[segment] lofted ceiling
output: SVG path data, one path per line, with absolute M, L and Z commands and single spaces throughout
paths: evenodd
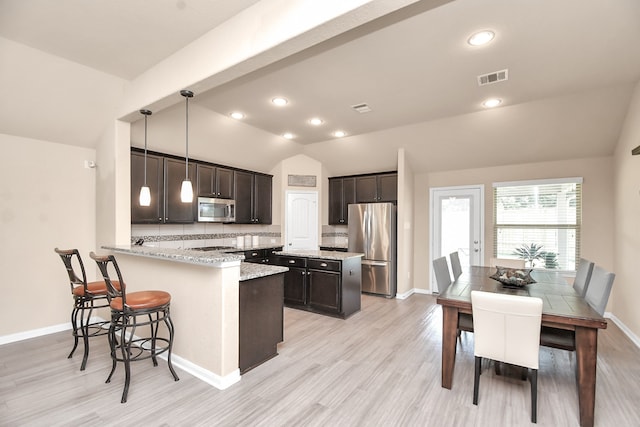
M 341 144 L 352 144 L 344 153 L 363 156 L 381 168 L 393 164 L 397 148 L 406 148 L 418 171 L 609 155 L 613 152 L 633 89 L 640 78 L 640 3 L 636 0 L 547 0 L 525 1 L 501 0 L 456 0 L 431 10 L 418 4 L 365 25 L 199 95 L 192 102 L 225 116 L 236 110 L 246 114 L 242 122 L 278 136 L 290 131 L 308 154 L 331 165 L 334 172 L 351 172 L 349 156 L 342 154 Z M 258 0 L 157 0 L 153 2 L 142 0 L 0 0 L 0 36 L 99 70 L 129 80 Z M 487 46 L 473 47 L 465 42 L 474 31 L 491 28 L 497 35 Z M 508 81 L 478 87 L 477 75 L 508 69 Z M 480 104 L 488 97 L 502 98 L 500 107 L 488 111 Z M 285 107 L 274 107 L 270 100 L 281 95 L 290 101 Z M 353 110 L 352 105 L 366 103 L 372 111 L 362 114 Z M 325 120 L 321 127 L 307 124 L 312 116 Z M 338 140 L 331 133 L 339 128 L 348 135 Z M 514 144 L 526 140 L 526 146 L 513 151 Z

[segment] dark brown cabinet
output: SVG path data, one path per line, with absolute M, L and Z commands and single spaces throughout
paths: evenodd
M 264 264 L 269 263 L 271 259 L 275 256 L 275 252 L 282 251 L 283 247 L 274 247 L 276 248 L 260 249 L 248 250 L 242 251 L 238 251 L 235 253 L 243 253 L 245 257 L 245 262 L 258 263 Z
M 391 173 L 389 174 L 381 174 L 366 176 L 360 176 L 355 178 L 355 187 L 356 185 L 355 195 L 356 203 L 387 202 L 397 202 L 397 173 Z
M 198 195 L 204 197 L 231 199 L 234 197 L 234 171 L 227 168 L 198 164 L 197 169 Z
M 355 178 L 329 178 L 329 216 L 328 221 L 329 225 L 344 225 L 348 224 L 348 205 L 355 203 Z
M 235 171 L 235 180 L 236 224 L 272 224 L 272 178 L 270 175 L 241 171 Z
M 358 256 L 341 260 L 330 260 L 282 255 L 274 258 L 269 262 L 278 265 L 286 266 L 290 269 L 284 275 L 284 303 L 290 307 L 345 318 L 361 309 L 361 260 Z
M 146 184 L 150 189 L 151 198 L 150 202 L 150 206 L 140 206 L 139 201 L 140 188 L 145 184 L 144 157 L 144 153 L 131 153 L 131 222 L 139 224 L 162 222 L 164 215 L 164 175 L 163 170 L 164 166 L 163 157 L 152 155 L 147 156 Z
M 277 355 L 277 343 L 283 342 L 283 273 L 244 281 L 239 283 L 239 369 L 242 374 Z
M 140 206 L 138 197 L 141 187 L 144 183 L 144 153 L 131 152 L 131 222 L 138 224 L 161 223 L 193 223 L 196 216 L 195 203 L 183 203 L 180 198 L 182 182 L 185 178 L 185 161 L 149 154 L 147 156 L 147 184 L 150 188 L 151 202 L 149 207 Z M 194 164 L 190 163 L 188 167 L 188 177 L 194 184 L 196 176 L 196 169 Z
M 194 195 L 193 203 L 183 203 L 180 196 L 182 184 L 185 178 L 185 161 L 168 158 L 164 158 L 165 201 L 164 223 L 193 223 L 196 218 L 197 197 Z M 188 168 L 188 176 L 191 181 L 195 188 L 196 176 L 196 168 L 193 163 L 189 163 Z
M 334 261 L 311 259 L 308 261 L 309 305 L 313 308 L 330 312 L 339 313 L 341 305 L 341 288 L 340 261 Z

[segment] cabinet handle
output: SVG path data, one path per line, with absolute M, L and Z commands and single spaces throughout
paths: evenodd
M 302 274 L 303 276 L 307 273 L 303 271 L 303 272 L 300 273 Z
M 252 253 L 252 257 L 256 257 L 258 254 L 259 253 L 254 253 L 256 252 Z
M 295 260 L 289 260 L 289 262 L 288 260 L 289 264 L 295 264 Z
M 327 264 L 323 262 L 323 263 L 320 264 L 321 267 L 327 267 Z

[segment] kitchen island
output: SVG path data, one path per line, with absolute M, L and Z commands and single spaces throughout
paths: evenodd
M 175 328 L 175 335 L 172 359 L 175 365 L 219 389 L 225 389 L 240 380 L 240 281 L 257 285 L 256 279 L 279 275 L 287 271 L 287 267 L 268 265 L 243 263 L 244 255 L 222 251 L 211 251 L 205 252 L 144 246 L 102 246 L 115 254 L 129 292 L 155 289 L 167 291 L 172 295 L 171 315 Z
M 284 286 L 284 301 L 286 306 L 342 318 L 347 318 L 361 309 L 361 263 L 362 253 L 356 253 L 320 250 L 284 250 L 274 252 L 274 257 L 270 260 L 271 264 L 289 267 L 289 271 L 285 273 Z

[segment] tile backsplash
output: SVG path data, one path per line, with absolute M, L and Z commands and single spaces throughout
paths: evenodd
M 194 223 L 192 224 L 132 224 L 131 229 L 131 244 L 142 238 L 145 245 L 172 248 L 187 248 L 209 246 L 237 246 L 237 236 L 258 236 L 259 245 L 266 245 L 270 244 L 281 245 L 281 231 L 279 225 L 243 225 L 212 223 Z

